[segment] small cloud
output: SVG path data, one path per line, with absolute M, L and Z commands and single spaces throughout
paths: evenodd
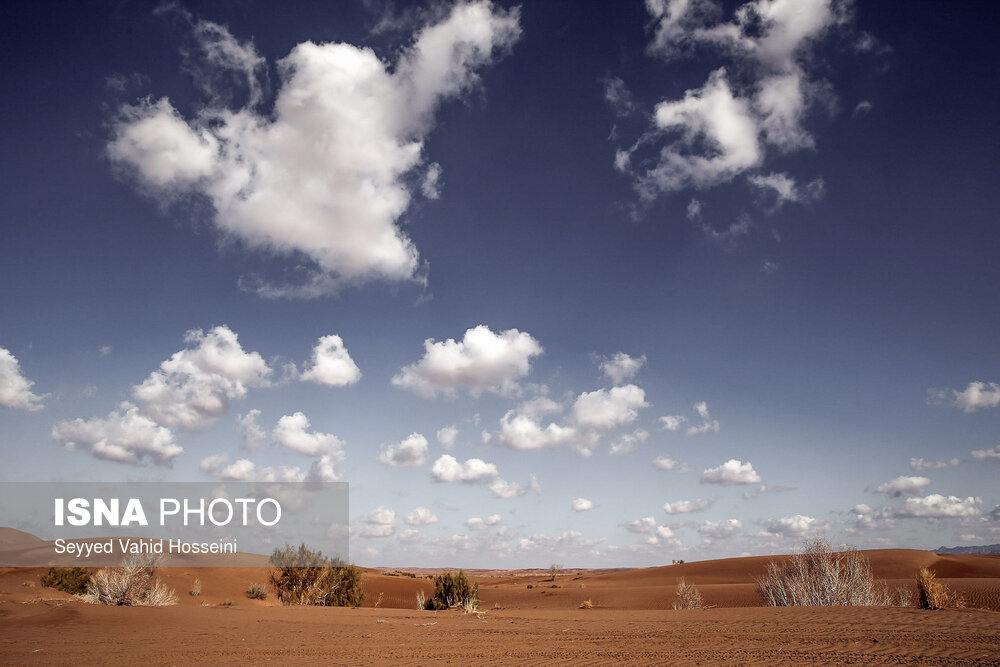
M 750 462 L 742 462 L 735 459 L 731 459 L 716 468 L 705 469 L 701 477 L 701 483 L 732 485 L 760 484 L 762 480 L 758 473 L 754 470 Z
M 395 527 L 397 523 L 394 511 L 383 506 L 380 506 L 370 512 L 364 521 L 365 525 L 359 533 L 359 537 L 372 538 L 383 538 L 391 536 L 395 531 Z
M 700 512 L 708 509 L 714 505 L 717 499 L 700 498 L 693 500 L 686 500 L 664 503 L 664 510 L 667 514 L 674 515 Z
M 676 460 L 666 456 L 659 456 L 652 460 L 652 466 L 660 470 L 673 470 L 680 464 Z
M 1000 405 L 1000 384 L 992 382 L 973 381 L 962 391 L 952 389 L 938 390 L 929 390 L 929 400 L 933 403 L 951 405 L 960 409 L 967 414 L 982 409 L 994 408 Z
M 418 362 L 404 367 L 392 379 L 392 385 L 409 390 L 422 397 L 431 398 L 440 395 L 455 397 L 461 389 L 475 396 L 488 392 L 504 395 L 513 395 L 519 391 L 518 381 L 527 376 L 531 368 L 531 359 L 543 352 L 541 345 L 528 333 L 512 329 L 495 334 L 484 324 L 466 331 L 461 342 L 450 338 L 440 343 L 431 338 L 424 341 L 425 354 Z
M 404 516 L 404 521 L 411 526 L 426 526 L 438 522 L 438 517 L 435 516 L 429 508 L 419 506 Z
M 698 533 L 709 539 L 718 540 L 730 538 L 743 528 L 743 523 L 736 519 L 727 519 L 715 522 L 706 520 L 702 525 L 698 527 Z
M 978 450 L 971 451 L 971 455 L 977 460 L 982 461 L 989 461 L 1000 462 L 1000 444 L 999 444 L 990 449 Z
M 583 512 L 592 510 L 595 506 L 593 502 L 585 498 L 576 498 L 571 505 L 572 510 L 576 512 Z
M 49 395 L 36 395 L 31 390 L 35 383 L 24 376 L 21 371 L 19 363 L 13 354 L 7 349 L 0 347 L 0 406 L 31 411 L 38 411 L 44 408 L 42 401 Z
M 456 443 L 458 434 L 461 431 L 453 425 L 449 425 L 441 428 L 436 433 L 437 441 L 447 450 L 452 450 Z
M 896 498 L 904 496 L 918 496 L 923 492 L 923 488 L 929 485 L 931 481 L 928 477 L 906 476 L 900 476 L 875 488 L 873 493 L 881 493 Z
M 257 419 L 261 414 L 260 409 L 251 409 L 244 415 L 238 415 L 238 421 L 241 437 L 241 448 L 250 452 L 257 451 L 263 447 L 267 440 L 267 433 L 257 424 Z
M 391 445 L 383 444 L 378 457 L 381 462 L 387 465 L 395 467 L 418 467 L 424 465 L 428 448 L 428 441 L 424 436 L 418 433 L 413 433 L 399 443 Z
M 952 468 L 959 465 L 962 461 L 956 457 L 949 460 L 929 461 L 922 458 L 910 458 L 910 468 L 918 472 L 924 470 Z
M 773 518 L 762 521 L 761 525 L 768 534 L 784 537 L 800 537 L 818 532 L 827 527 L 827 522 L 804 515 L 798 514 L 791 517 Z
M 871 102 L 867 100 L 862 100 L 857 104 L 852 112 L 852 118 L 856 118 L 867 115 L 872 110 L 873 106 Z
M 280 418 L 272 434 L 274 441 L 281 445 L 306 456 L 331 456 L 339 460 L 343 460 L 345 443 L 335 435 L 316 431 L 309 432 L 310 423 L 307 417 L 301 412 L 296 412 L 292 415 L 285 415 Z
M 185 450 L 174 441 L 173 433 L 167 428 L 159 425 L 147 417 L 141 414 L 138 407 L 128 402 L 124 402 L 105 418 L 80 419 L 59 422 L 52 427 L 51 437 L 70 451 L 82 446 L 89 448 L 91 454 L 97 458 L 135 465 L 150 461 L 156 465 L 169 466 L 174 459 Z
M 625 381 L 634 378 L 637 373 L 646 362 L 646 356 L 633 357 L 623 352 L 618 352 L 609 358 L 601 358 L 599 368 L 614 385 L 620 385 Z
M 336 335 L 330 335 L 319 338 L 313 350 L 311 364 L 300 376 L 300 380 L 333 387 L 341 387 L 356 383 L 361 379 L 362 375 L 358 367 L 349 354 L 340 336 Z
M 483 484 L 495 480 L 499 475 L 496 465 L 489 463 L 477 458 L 472 458 L 462 462 L 449 455 L 445 454 L 438 458 L 433 465 L 431 471 L 432 478 L 437 482 L 450 483 Z
M 633 533 L 642 534 L 646 534 L 650 533 L 656 528 L 657 524 L 656 520 L 651 516 L 628 521 L 626 521 L 620 524 L 626 530 Z
M 902 518 L 918 517 L 927 518 L 964 518 L 978 516 L 982 513 L 978 506 L 983 502 L 977 497 L 968 497 L 964 499 L 954 496 L 945 496 L 938 494 L 932 494 L 921 498 L 907 498 L 903 507 L 896 509 L 892 515 Z
M 638 410 L 647 406 L 644 390 L 633 384 L 613 387 L 609 390 L 603 389 L 580 394 L 573 406 L 573 413 L 577 423 L 600 430 L 606 430 L 633 421 L 638 415 Z
M 105 345 L 99 348 L 98 353 L 100 357 L 108 357 L 112 352 L 114 348 L 110 345 Z

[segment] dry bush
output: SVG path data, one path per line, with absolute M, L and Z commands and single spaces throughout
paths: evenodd
M 355 566 L 346 564 L 341 559 L 324 557 L 321 551 L 313 551 L 301 543 L 299 547 L 287 545 L 283 548 L 276 548 L 271 556 L 270 561 L 274 569 L 271 574 L 270 581 L 280 603 L 284 605 L 345 606 L 359 607 L 365 596 L 362 587 L 361 571 Z
M 927 568 L 921 568 L 918 573 L 917 580 L 919 607 L 925 609 L 936 609 L 961 608 L 965 606 L 965 602 L 962 597 L 948 588 L 936 579 L 934 574 Z
M 582 609 L 592 609 L 593 605 L 592 600 L 588 599 L 580 603 L 579 608 Z
M 687 609 L 701 609 L 705 608 L 702 596 L 696 586 L 686 583 L 683 577 L 677 581 L 676 592 L 677 600 L 673 602 L 672 607 L 674 610 Z
M 868 559 L 855 548 L 836 553 L 828 541 L 821 539 L 806 541 L 803 553 L 793 555 L 784 563 L 770 561 L 766 575 L 757 579 L 757 590 L 768 606 L 890 606 L 890 598 L 887 587 L 876 583 Z
M 422 588 L 416 592 L 416 607 L 418 610 L 422 610 L 426 609 L 426 596 Z
M 267 596 L 267 592 L 266 588 L 263 584 L 255 582 L 251 584 L 246 593 L 248 599 L 266 600 Z
M 195 578 L 193 582 L 191 590 L 189 592 L 191 596 L 199 596 L 203 587 L 199 578 Z
M 906 587 L 900 587 L 896 589 L 897 597 L 897 604 L 901 607 L 911 607 L 913 595 L 911 590 Z
M 80 596 L 84 600 L 91 603 L 118 606 L 165 606 L 177 604 L 177 597 L 173 590 L 162 583 L 156 574 L 156 558 L 147 554 L 129 554 L 124 558 L 122 566 L 99 569 L 91 578 L 86 593 Z
M 43 586 L 57 589 L 75 595 L 85 594 L 92 576 L 90 571 L 83 567 L 52 567 L 46 574 L 42 576 L 40 582 Z M 31 586 L 35 586 L 32 581 Z

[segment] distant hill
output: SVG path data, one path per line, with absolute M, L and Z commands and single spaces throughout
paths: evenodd
M 969 546 L 947 547 L 942 546 L 935 550 L 935 553 L 942 554 L 1000 554 L 1000 544 L 993 544 L 991 545 Z

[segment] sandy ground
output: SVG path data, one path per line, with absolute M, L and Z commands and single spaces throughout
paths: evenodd
M 365 605 L 360 609 L 277 607 L 272 594 L 265 602 L 246 599 L 248 584 L 267 581 L 267 568 L 163 567 L 161 577 L 179 594 L 178 606 L 161 608 L 110 608 L 87 604 L 38 583 L 45 568 L 0 568 L 0 664 L 51 664 L 322 663 L 533 662 L 537 663 L 750 664 L 856 663 L 861 664 L 1000 664 L 1000 556 L 938 555 L 916 550 L 866 551 L 877 577 L 887 580 L 890 590 L 913 590 L 913 577 L 920 567 L 930 567 L 945 584 L 965 594 L 970 610 L 927 611 L 910 608 L 762 608 L 753 581 L 766 567 L 769 558 L 728 559 L 631 570 L 571 570 L 553 577 L 539 570 L 472 572 L 480 586 L 482 613 L 465 614 L 457 610 L 430 612 L 415 610 L 417 591 L 431 592 L 430 572 L 365 571 Z M 678 578 L 698 586 L 711 610 L 671 611 Z M 201 582 L 201 595 L 188 594 L 196 578 Z M 577 608 L 584 599 L 595 605 L 591 610 Z

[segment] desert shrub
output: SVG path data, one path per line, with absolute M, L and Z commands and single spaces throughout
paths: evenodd
M 418 610 L 422 610 L 426 608 L 426 596 L 423 589 L 419 589 L 416 594 L 416 607 Z
M 81 595 L 85 593 L 92 576 L 90 571 L 83 567 L 52 567 L 46 574 L 42 576 L 40 581 L 43 586 L 57 589 L 75 595 Z
M 256 582 L 251 584 L 246 592 L 247 599 L 265 600 L 267 596 L 267 591 L 265 585 Z
M 947 588 L 944 584 L 936 580 L 935 575 L 927 568 L 920 568 L 917 577 L 918 597 L 919 607 L 925 609 L 961 608 L 965 606 L 964 598 Z
M 203 587 L 199 578 L 195 578 L 193 582 L 192 587 L 189 592 L 191 596 L 199 596 Z
M 687 584 L 683 578 L 678 580 L 676 588 L 676 599 L 671 606 L 676 610 L 685 609 L 701 609 L 705 606 L 700 592 L 697 587 L 691 584 Z
M 173 590 L 164 585 L 156 574 L 156 558 L 146 554 L 129 554 L 124 558 L 122 566 L 104 568 L 100 569 L 92 575 L 85 594 L 80 597 L 88 602 L 116 606 L 165 606 L 177 604 L 177 597 Z
M 588 599 L 583 601 L 582 601 L 579 606 L 580 609 L 592 609 L 593 605 L 592 600 Z
M 890 596 L 884 584 L 876 584 L 868 559 L 855 548 L 836 553 L 828 541 L 821 539 L 806 541 L 803 552 L 791 556 L 785 563 L 769 562 L 766 575 L 757 579 L 757 590 L 768 606 L 889 606 Z
M 284 605 L 347 606 L 359 606 L 364 598 L 361 582 L 361 572 L 356 566 L 348 564 L 338 558 L 327 558 L 319 551 L 310 550 L 304 543 L 296 547 L 287 544 L 284 548 L 276 548 L 269 559 L 273 568 L 270 581 L 280 603 Z
M 912 606 L 912 591 L 906 587 L 898 587 L 896 591 L 897 597 L 897 605 L 901 607 L 908 607 Z
M 442 573 L 434 578 L 434 592 L 432 597 L 425 602 L 425 610 L 438 610 L 445 609 L 455 606 L 477 608 L 479 604 L 478 583 L 472 584 L 464 570 L 460 569 L 457 573 L 449 572 Z

